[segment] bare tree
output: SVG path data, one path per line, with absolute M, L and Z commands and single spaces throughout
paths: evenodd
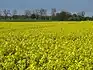
M 3 10 L 4 15 L 5 19 L 9 16 L 7 15 L 11 15 L 10 10 L 5 10 L 7 9 Z
M 51 11 L 51 18 L 53 21 L 56 15 L 56 8 L 52 8 Z
M 56 16 L 56 8 L 52 8 L 51 10 L 51 14 L 52 16 Z
M 47 12 L 46 8 L 45 10 L 44 8 L 44 15 L 46 21 Z
M 8 17 L 7 10 L 5 9 L 3 12 L 6 20 L 7 15 Z
M 2 17 L 2 11 L 0 9 L 0 20 Z
M 29 10 L 25 10 L 24 14 L 26 18 L 29 18 L 31 15 L 31 11 Z
M 44 19 L 47 13 L 47 10 L 46 9 L 42 9 L 41 7 L 40 12 L 41 19 Z
M 12 15 L 17 15 L 17 10 L 13 10 Z
M 35 9 L 33 13 L 36 15 L 36 19 L 39 19 L 40 14 L 40 10 L 39 9 Z
M 15 19 L 17 18 L 17 10 L 13 10 L 12 13 L 12 18 Z
M 2 16 L 2 11 L 0 9 L 0 16 Z
M 41 7 L 40 12 L 40 16 L 43 16 L 43 9 Z

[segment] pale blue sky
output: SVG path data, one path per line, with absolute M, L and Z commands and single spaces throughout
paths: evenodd
M 56 8 L 58 10 L 63 10 L 63 9 L 68 11 L 71 12 L 75 12 L 84 11 L 88 13 L 86 14 L 90 15 L 88 16 L 93 15 L 92 13 L 93 11 L 93 0 L 0 0 L 0 9 L 8 9 L 12 10 L 15 9 L 22 10 L 29 9 L 44 8 L 50 10 L 52 9 L 50 8 Z

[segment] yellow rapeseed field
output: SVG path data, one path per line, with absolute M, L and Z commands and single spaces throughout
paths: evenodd
M 87 21 L 83 21 L 79 22 L 0 22 L 0 70 L 93 70 L 93 22 Z

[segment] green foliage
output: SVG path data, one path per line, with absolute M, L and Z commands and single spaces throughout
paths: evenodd
M 93 68 L 93 30 L 92 28 L 93 22 L 91 22 L 88 24 L 86 24 L 90 22 L 82 22 L 79 24 L 80 22 L 46 22 L 37 22 L 39 23 L 33 22 L 31 23 L 25 22 L 20 23 L 22 22 L 17 23 L 11 22 L 3 22 L 1 23 L 0 24 L 0 70 L 92 70 Z M 81 26 L 83 28 L 78 28 Z M 73 29 L 70 31 L 71 27 Z M 76 27 L 77 25 L 77 30 Z M 68 33 L 65 33 L 66 32 Z

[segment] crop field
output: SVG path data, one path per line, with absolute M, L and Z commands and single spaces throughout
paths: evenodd
M 88 21 L 84 22 L 82 21 L 80 22 L 0 22 L 0 70 L 93 70 L 93 22 Z

